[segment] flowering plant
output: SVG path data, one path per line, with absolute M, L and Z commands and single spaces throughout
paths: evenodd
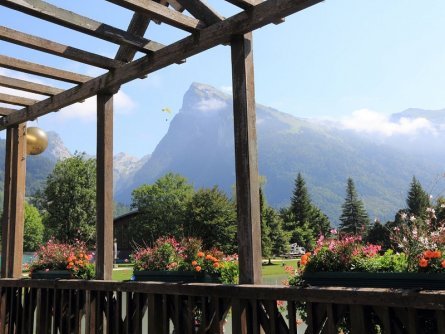
M 425 217 L 423 219 L 403 212 L 399 213 L 399 224 L 393 228 L 390 235 L 394 248 L 406 254 L 408 261 L 408 271 L 416 272 L 445 272 L 445 257 L 443 256 L 445 249 L 445 227 L 444 222 L 437 219 L 435 209 L 431 208 L 427 208 Z
M 206 251 L 202 250 L 202 244 L 201 240 L 194 238 L 185 238 L 179 241 L 171 237 L 164 237 L 155 241 L 153 247 L 139 247 L 131 256 L 134 263 L 134 271 L 148 270 L 151 271 L 185 271 L 206 274 L 219 278 L 223 283 L 230 284 L 235 283 L 238 275 L 238 260 L 236 255 L 228 256 L 224 254 L 216 248 Z
M 92 255 L 88 250 L 84 242 L 77 240 L 73 244 L 59 243 L 53 239 L 50 239 L 47 243 L 43 245 L 36 251 L 34 259 L 29 266 L 29 270 L 31 274 L 35 271 L 66 270 L 68 270 L 73 278 L 90 279 L 94 278 L 94 265 L 90 262 Z

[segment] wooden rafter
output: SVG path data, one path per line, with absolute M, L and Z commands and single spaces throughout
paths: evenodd
M 122 62 L 99 55 L 86 51 L 62 44 L 11 29 L 6 27 L 0 26 L 0 39 L 9 42 L 26 47 L 62 57 L 105 69 L 114 69 L 124 64 Z
M 155 19 L 186 31 L 193 32 L 205 27 L 207 25 L 205 23 L 196 19 L 192 17 L 187 16 L 178 12 L 174 10 L 171 10 L 162 5 L 151 0 L 106 0 L 131 10 L 142 13 L 153 19 Z
M 36 83 L 18 79 L 4 76 L 0 75 L 0 86 L 21 90 L 29 92 L 34 93 L 45 95 L 52 96 L 62 92 L 64 90 L 57 88 L 53 87 Z
M 195 17 L 200 20 L 204 21 L 208 25 L 210 25 L 222 21 L 224 18 L 208 5 L 203 2 L 204 1 L 198 0 L 177 0 L 183 7 Z
M 5 116 L 10 114 L 18 110 L 16 109 L 1 107 L 0 107 L 0 116 Z
M 128 27 L 127 32 L 133 35 L 138 36 L 143 36 L 149 25 L 150 19 L 143 15 L 136 12 L 133 16 L 131 21 Z M 136 53 L 136 49 L 126 46 L 121 46 L 118 51 L 115 58 L 118 61 L 128 62 L 132 61 Z
M 37 102 L 39 101 L 37 100 L 31 99 L 12 95 L 1 93 L 0 94 L 0 102 L 19 106 L 29 106 Z
M 162 44 L 143 38 L 135 36 L 125 31 L 66 10 L 40 0 L 2 0 L 1 5 L 13 9 L 20 11 L 32 16 L 40 18 L 45 20 L 101 39 L 121 45 L 128 45 L 136 48 L 136 49 L 145 53 L 158 50 L 164 46 Z
M 225 0 L 243 9 L 248 9 L 262 2 L 262 0 Z
M 67 90 L 51 98 L 39 102 L 25 109 L 20 110 L 2 118 L 0 122 L 0 131 L 11 125 L 21 123 L 67 106 L 95 95 L 99 92 L 117 87 L 125 83 L 180 61 L 217 45 L 230 42 L 231 36 L 238 34 L 244 34 L 271 23 L 278 19 L 302 10 L 318 3 L 324 0 L 266 0 L 247 12 L 244 11 L 224 20 L 220 23 L 203 29 L 198 36 L 189 36 L 142 58 L 125 65 L 109 73 L 102 75 L 79 86 Z
M 27 73 L 41 76 L 49 78 L 68 82 L 76 84 L 83 83 L 93 78 L 88 76 L 83 75 L 38 64 L 2 55 L 0 55 L 0 67 L 2 67 Z
M 184 11 L 184 7 L 176 0 L 167 0 L 167 1 L 171 6 L 172 7 L 177 11 L 179 12 L 183 12 Z

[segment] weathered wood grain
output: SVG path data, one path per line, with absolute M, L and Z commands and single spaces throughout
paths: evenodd
M 94 78 L 87 76 L 47 66 L 30 62 L 15 58 L 2 55 L 0 55 L 0 67 L 6 68 L 31 74 L 37 75 L 49 78 L 72 83 L 77 84 L 86 82 Z
M 6 41 L 19 45 L 58 56 L 90 65 L 106 69 L 113 69 L 123 65 L 125 63 L 93 53 L 59 43 L 32 35 L 1 26 L 0 27 L 0 39 Z
M 0 102 L 1 102 L 13 105 L 22 106 L 29 106 L 39 101 L 37 100 L 17 96 L 1 93 L 0 94 Z
M 204 22 L 209 25 L 222 21 L 224 18 L 219 14 L 212 8 L 207 4 L 200 0 L 178 0 L 176 1 L 196 18 Z
M 152 19 L 158 20 L 165 23 L 186 31 L 193 32 L 205 27 L 207 25 L 205 23 L 194 18 L 183 14 L 174 10 L 171 10 L 160 4 L 154 1 L 150 0 L 106 0 L 131 10 L 139 12 L 144 14 Z
M 26 176 L 26 124 L 20 124 L 8 128 L 6 142 L 5 176 L 4 187 L 4 200 L 2 230 L 2 252 L 1 277 L 21 278 L 22 274 L 23 241 L 24 223 L 25 180 Z
M 113 267 L 113 95 L 101 93 L 97 97 L 97 172 L 96 176 L 97 188 L 97 202 L 96 241 L 96 279 L 111 280 Z
M 43 95 L 52 96 L 62 92 L 64 90 L 57 88 L 53 87 L 32 82 L 18 79 L 0 75 L 0 86 L 16 89 L 39 94 Z
M 1 5 L 8 7 L 45 20 L 101 39 L 121 45 L 127 45 L 132 46 L 145 53 L 158 50 L 164 46 L 160 43 L 131 35 L 125 31 L 94 20 L 89 18 L 61 8 L 40 0 L 2 0 Z
M 233 36 L 231 44 L 232 58 L 232 78 L 235 150 L 236 186 L 236 194 L 238 225 L 238 248 L 240 273 L 239 280 L 240 284 L 261 284 L 261 239 L 259 185 L 256 127 L 253 57 L 252 33 Z
M 19 109 L 14 109 L 10 108 L 0 107 L 0 115 L 3 116 L 8 115 L 12 113 L 17 111 Z

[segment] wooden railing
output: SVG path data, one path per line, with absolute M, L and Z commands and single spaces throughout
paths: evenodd
M 0 279 L 0 333 L 114 333 L 152 333 L 156 334 L 171 333 L 223 333 L 225 328 L 233 333 L 260 333 L 261 329 L 267 334 L 302 333 L 338 333 L 340 328 L 347 328 L 352 333 L 417 333 L 440 334 L 445 333 L 445 291 L 420 291 L 334 287 L 326 288 L 293 288 L 278 286 L 260 286 L 246 285 L 232 286 L 213 284 L 195 284 L 62 280 L 54 281 L 38 280 Z M 300 316 L 297 306 L 304 301 L 307 317 L 304 325 L 297 325 Z

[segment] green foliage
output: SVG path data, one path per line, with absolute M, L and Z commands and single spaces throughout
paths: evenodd
M 423 189 L 419 181 L 413 176 L 408 193 L 406 201 L 407 206 L 410 214 L 416 217 L 425 217 L 426 211 L 430 204 L 429 201 L 429 196 Z
M 408 259 L 404 253 L 394 253 L 393 249 L 388 249 L 384 254 L 380 256 L 370 257 L 363 257 L 354 259 L 355 271 L 364 272 L 406 272 L 408 269 Z
M 136 221 L 130 224 L 130 232 L 134 241 L 138 243 L 147 242 L 151 245 L 158 237 L 169 235 L 179 237 L 184 236 L 184 228 L 187 212 L 187 208 L 193 196 L 194 190 L 191 184 L 188 183 L 186 179 L 178 174 L 169 173 L 156 181 L 153 185 L 143 185 L 134 190 L 132 194 L 132 202 L 131 207 L 138 210 L 141 214 Z
M 287 253 L 289 246 L 290 233 L 285 231 L 283 226 L 284 222 L 280 215 L 273 208 L 269 207 L 265 198 L 262 188 L 260 188 L 260 196 L 261 230 L 261 238 L 262 256 L 269 259 L 274 256 Z
M 134 263 L 134 271 L 148 270 L 151 271 L 178 271 L 191 272 L 209 275 L 220 279 L 222 283 L 231 284 L 235 284 L 238 274 L 238 266 L 237 257 L 227 256 L 222 252 L 215 248 L 205 251 L 202 250 L 202 244 L 201 240 L 194 238 L 185 238 L 179 241 L 174 238 L 159 238 L 154 243 L 154 247 L 142 247 L 136 250 L 131 256 Z
M 367 232 L 369 223 L 369 219 L 367 214 L 364 208 L 363 202 L 359 199 L 352 178 L 348 178 L 347 183 L 346 193 L 346 197 L 343 205 L 342 206 L 342 214 L 340 218 L 341 223 L 339 227 L 341 232 L 349 234 L 359 235 Z
M 88 250 L 85 243 L 77 240 L 77 241 L 70 243 L 61 243 L 51 239 L 46 244 L 41 246 L 36 252 L 36 255 L 29 267 L 31 274 L 33 271 L 64 270 L 68 270 L 74 278 L 87 279 L 91 279 L 95 277 L 94 264 L 90 262 L 92 255 L 88 254 Z
M 390 229 L 394 228 L 394 222 L 388 222 L 384 225 L 380 223 L 377 219 L 370 227 L 366 236 L 366 242 L 379 245 L 381 246 L 383 250 L 388 250 L 391 246 L 390 233 Z
M 37 207 L 45 212 L 44 219 L 44 225 L 47 230 L 47 235 L 54 237 L 62 242 L 71 242 L 75 239 L 85 240 L 90 245 L 94 244 L 95 238 L 96 206 L 96 164 L 95 160 L 86 158 L 85 155 L 76 152 L 74 156 L 58 162 L 53 171 L 48 177 L 43 191 L 36 193 L 34 200 Z
M 236 231 L 237 231 L 236 208 L 234 203 L 220 190 L 216 186 L 211 189 L 200 189 L 195 193 L 187 204 L 186 211 L 186 219 L 184 223 L 184 236 L 197 237 L 202 239 L 204 249 L 210 249 L 214 247 L 221 249 L 224 253 L 231 254 L 237 252 Z
M 43 240 L 44 227 L 41 216 L 38 210 L 33 206 L 25 202 L 24 228 L 24 232 L 23 249 L 26 251 L 34 251 L 42 244 Z
M 307 191 L 306 185 L 301 173 L 298 173 L 297 177 L 295 181 L 295 185 L 292 196 L 291 201 L 291 209 L 294 215 L 295 222 L 298 227 L 309 221 L 311 217 L 312 206 L 311 201 L 309 195 Z
M 296 243 L 299 245 L 304 246 L 307 250 L 311 250 L 314 248 L 316 239 L 315 238 L 315 233 L 310 226 L 308 222 L 306 222 L 301 226 L 295 226 L 295 222 L 294 218 L 293 213 L 289 208 L 284 208 L 280 210 L 280 215 L 284 223 L 284 230 L 290 233 L 290 243 Z
M 330 222 L 327 216 L 317 207 L 311 203 L 311 200 L 307 190 L 305 182 L 300 172 L 298 173 L 295 184 L 291 201 L 290 209 L 281 211 L 281 217 L 283 217 L 285 229 L 291 233 L 290 242 L 304 246 L 308 249 L 312 249 L 316 239 L 320 234 L 324 235 L 328 235 L 331 228 Z

